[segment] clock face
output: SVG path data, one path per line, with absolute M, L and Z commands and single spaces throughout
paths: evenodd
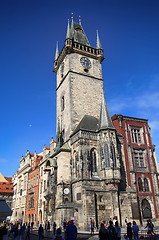
M 64 69 L 64 62 L 62 62 L 60 70 L 61 75 L 63 75 Z
M 89 69 L 91 68 L 91 62 L 88 58 L 84 57 L 83 56 L 80 60 L 81 65 L 86 68 Z
M 69 194 L 69 189 L 67 188 L 64 189 L 64 194 L 67 194 L 65 195 Z

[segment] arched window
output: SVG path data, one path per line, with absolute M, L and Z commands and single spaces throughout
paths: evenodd
M 151 206 L 150 205 L 147 199 L 143 199 L 141 204 L 142 208 L 142 214 L 144 219 L 147 219 L 148 217 L 148 219 L 152 218 Z
M 95 149 L 93 149 L 95 148 L 91 149 L 90 154 L 90 158 L 91 170 L 91 174 L 93 172 L 97 172 L 97 168 L 96 155 Z
M 78 164 L 79 166 L 79 157 L 78 152 L 76 152 L 75 157 L 75 171 L 76 177 L 78 177 L 79 169 Z
M 111 152 L 113 164 L 113 168 L 116 168 L 116 161 L 115 148 L 113 144 L 111 144 L 110 149 L 111 147 Z
M 149 192 L 149 186 L 147 178 L 144 178 L 144 188 L 145 192 Z
M 142 180 L 139 176 L 138 181 L 139 192 L 143 191 L 143 185 Z
M 105 165 L 106 167 L 110 167 L 110 159 L 108 146 L 105 142 L 104 149 L 104 153 L 105 161 Z

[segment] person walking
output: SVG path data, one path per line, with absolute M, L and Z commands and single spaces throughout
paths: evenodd
M 104 223 L 101 223 L 99 233 L 99 240 L 109 240 L 109 237 L 107 229 L 105 228 Z
M 44 233 L 43 228 L 41 223 L 40 226 L 38 230 L 39 240 L 42 240 L 43 236 L 43 231 Z
M 30 240 L 30 223 L 27 227 L 26 236 L 26 240 L 29 239 Z
M 73 220 L 70 220 L 70 224 L 66 227 L 65 236 L 66 240 L 76 240 L 77 238 L 77 228 L 74 224 Z
M 94 235 L 94 221 L 95 220 L 91 219 L 90 226 L 91 232 L 91 236 Z
M 134 220 L 133 223 L 132 229 L 134 236 L 134 240 L 138 240 L 140 238 L 138 236 L 139 228 Z
M 118 226 L 118 221 L 115 222 L 115 227 L 117 236 L 117 240 L 121 240 L 121 229 L 119 225 Z
M 56 223 L 54 221 L 53 228 L 53 235 L 55 235 L 56 231 Z
M 132 230 L 131 223 L 130 221 L 127 225 L 127 239 L 132 240 Z
M 113 222 L 111 221 L 109 221 L 109 225 L 108 229 L 109 239 L 112 240 L 116 240 L 117 239 L 117 235 L 115 227 L 113 226 Z

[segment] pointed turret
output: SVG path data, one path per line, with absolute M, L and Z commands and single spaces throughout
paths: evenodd
M 96 45 L 96 49 L 102 49 L 102 48 L 99 38 L 98 29 L 97 31 L 97 38 Z
M 54 61 L 56 61 L 59 55 L 58 45 L 58 41 L 57 40 L 56 50 L 55 57 Z
M 66 39 L 71 39 L 71 34 L 70 29 L 69 20 L 68 18 L 68 23 L 67 30 Z
M 100 130 L 109 129 L 115 129 L 111 118 L 109 113 L 105 98 L 104 94 L 104 90 L 102 96 L 101 109 L 100 113 L 99 128 Z

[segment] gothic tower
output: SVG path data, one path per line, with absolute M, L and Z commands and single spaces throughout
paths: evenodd
M 117 134 L 112 122 L 105 100 L 101 64 L 104 58 L 99 36 L 97 31 L 97 42 L 95 48 L 91 46 L 80 22 L 76 23 L 72 20 L 71 26 L 68 24 L 66 37 L 64 46 L 59 55 L 58 45 L 57 45 L 54 64 L 54 71 L 57 75 L 56 98 L 56 116 L 57 124 L 56 151 L 52 157 L 56 160 L 57 164 L 56 172 L 55 211 L 55 220 L 60 223 L 65 218 L 69 218 L 73 217 L 76 221 L 77 226 L 81 229 L 89 230 L 90 224 L 90 218 L 93 218 L 97 227 L 99 226 L 99 222 L 111 216 L 115 216 L 119 218 L 119 210 L 118 187 L 120 183 L 120 167 L 117 140 Z
M 64 46 L 60 54 L 58 52 L 58 46 L 57 46 L 54 64 L 54 71 L 57 75 L 56 100 L 56 114 L 57 124 L 60 123 L 62 141 L 65 142 L 69 139 L 71 134 L 84 115 L 91 115 L 99 118 L 103 84 L 102 72 L 101 63 L 103 60 L 103 51 L 99 40 L 99 36 L 97 34 L 97 47 L 95 48 L 91 47 L 81 24 L 82 23 L 75 23 L 72 18 L 71 28 L 68 21 L 67 33 Z

